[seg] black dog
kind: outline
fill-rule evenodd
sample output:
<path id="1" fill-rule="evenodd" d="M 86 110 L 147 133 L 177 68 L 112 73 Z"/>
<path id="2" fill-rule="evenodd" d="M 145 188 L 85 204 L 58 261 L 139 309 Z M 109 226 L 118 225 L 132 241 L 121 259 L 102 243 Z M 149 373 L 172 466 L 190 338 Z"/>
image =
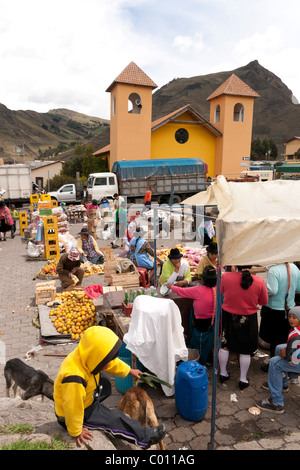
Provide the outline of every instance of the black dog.
<path id="1" fill-rule="evenodd" d="M 53 393 L 54 383 L 47 374 L 40 370 L 37 370 L 30 366 L 29 366 L 19 359 L 15 358 L 8 361 L 7 362 L 4 368 L 4 374 L 6 381 L 6 396 L 9 397 L 12 384 L 14 381 L 13 389 L 15 398 L 16 396 L 18 385 L 24 392 L 21 397 L 24 401 L 34 396 L 41 394 L 43 399 L 45 395 L 49 399 L 53 400 Z"/>

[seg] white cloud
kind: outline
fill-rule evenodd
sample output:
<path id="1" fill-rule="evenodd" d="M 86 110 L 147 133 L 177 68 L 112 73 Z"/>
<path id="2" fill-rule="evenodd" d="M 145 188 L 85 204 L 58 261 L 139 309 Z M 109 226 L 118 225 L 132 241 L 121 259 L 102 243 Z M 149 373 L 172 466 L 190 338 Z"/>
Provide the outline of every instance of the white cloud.
<path id="1" fill-rule="evenodd" d="M 278 76 L 300 97 L 298 29 L 295 24 L 298 20 L 299 3 L 295 0 L 290 0 L 288 9 L 277 0 L 252 0 L 250 9 L 245 8 L 247 1 L 227 0 L 187 0 L 183 3 L 178 0 L 97 0 L 54 0 L 50 3 L 37 0 L 1 0 L 0 31 L 0 102 L 11 109 L 31 109 L 41 112 L 64 107 L 100 117 L 109 118 L 109 94 L 104 91 L 132 59 L 140 67 L 161 87 L 175 77 L 189 77 L 233 69 L 242 66 L 255 59 Z"/>
<path id="2" fill-rule="evenodd" d="M 185 36 L 180 35 L 175 37 L 173 43 L 173 44 L 181 53 L 185 53 L 188 52 L 193 49 L 198 51 L 203 49 L 204 47 L 203 37 L 202 33 L 196 33 L 192 36 L 185 35 Z"/>
<path id="3" fill-rule="evenodd" d="M 233 50 L 233 54 L 237 54 L 240 58 L 251 57 L 256 57 L 263 53 L 270 53 L 274 52 L 281 47 L 282 43 L 282 34 L 280 28 L 273 25 L 270 25 L 264 33 L 258 32 L 254 33 L 251 37 L 247 37 L 239 41 L 239 43 L 235 46 Z"/>

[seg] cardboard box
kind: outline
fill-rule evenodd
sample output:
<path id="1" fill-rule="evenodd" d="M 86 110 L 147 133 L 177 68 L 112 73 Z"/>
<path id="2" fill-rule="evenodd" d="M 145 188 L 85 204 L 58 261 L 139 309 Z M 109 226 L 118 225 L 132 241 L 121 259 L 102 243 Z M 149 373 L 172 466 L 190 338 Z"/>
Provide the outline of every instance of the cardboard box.
<path id="1" fill-rule="evenodd" d="M 35 299 L 35 301 L 36 305 L 40 305 L 54 300 L 56 296 L 56 285 L 55 281 L 46 281 L 48 282 L 38 283 L 36 284 Z"/>

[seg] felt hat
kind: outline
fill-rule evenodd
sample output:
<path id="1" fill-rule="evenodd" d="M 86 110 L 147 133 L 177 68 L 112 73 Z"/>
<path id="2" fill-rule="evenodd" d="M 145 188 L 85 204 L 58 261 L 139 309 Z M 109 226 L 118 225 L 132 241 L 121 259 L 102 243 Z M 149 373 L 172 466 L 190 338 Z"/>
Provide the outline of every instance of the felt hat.
<path id="1" fill-rule="evenodd" d="M 169 253 L 168 257 L 170 260 L 174 259 L 176 259 L 174 260 L 179 259 L 183 257 L 183 255 L 179 250 L 178 248 L 172 248 Z"/>
<path id="2" fill-rule="evenodd" d="M 81 235 L 89 235 L 89 230 L 85 227 L 83 227 L 79 233 Z"/>
<path id="3" fill-rule="evenodd" d="M 80 254 L 77 249 L 71 249 L 68 253 L 68 255 L 67 256 L 70 261 L 78 261 L 80 258 Z"/>

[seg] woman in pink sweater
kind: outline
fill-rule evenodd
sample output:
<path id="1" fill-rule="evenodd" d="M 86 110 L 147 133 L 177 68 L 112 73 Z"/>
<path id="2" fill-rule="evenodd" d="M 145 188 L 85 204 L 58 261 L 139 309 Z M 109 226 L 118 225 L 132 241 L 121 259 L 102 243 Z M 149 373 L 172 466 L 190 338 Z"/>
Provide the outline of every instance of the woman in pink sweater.
<path id="1" fill-rule="evenodd" d="M 223 294 L 222 315 L 222 345 L 219 351 L 220 375 L 220 380 L 222 384 L 230 377 L 227 371 L 227 364 L 230 350 L 231 351 L 239 354 L 240 372 L 239 386 L 241 391 L 250 385 L 247 376 L 251 361 L 251 357 L 257 349 L 258 345 L 258 332 L 257 311 L 259 305 L 264 306 L 268 301 L 268 296 L 266 286 L 264 281 L 260 276 L 253 275 L 249 272 L 250 266 L 238 266 L 235 272 L 227 272 L 222 275 L 221 284 L 221 293 Z"/>
<path id="2" fill-rule="evenodd" d="M 0 203 L 0 240 L 6 241 L 6 232 L 11 231 L 12 226 L 13 224 L 13 220 L 9 209 L 6 205 L 4 201 L 1 200 Z M 2 239 L 1 237 L 1 233 L 3 237 Z"/>
<path id="3" fill-rule="evenodd" d="M 193 325 L 192 336 L 189 346 L 192 348 L 198 349 L 200 356 L 199 360 L 200 364 L 205 365 L 208 357 L 212 350 L 214 341 L 214 331 L 213 327 L 214 321 L 216 302 L 216 288 L 217 276 L 215 267 L 211 266 L 206 266 L 200 276 L 203 284 L 201 285 L 190 287 L 178 287 L 171 284 L 167 284 L 168 288 L 177 294 L 185 298 L 194 299 L 193 306 L 193 314 L 192 321 Z"/>

